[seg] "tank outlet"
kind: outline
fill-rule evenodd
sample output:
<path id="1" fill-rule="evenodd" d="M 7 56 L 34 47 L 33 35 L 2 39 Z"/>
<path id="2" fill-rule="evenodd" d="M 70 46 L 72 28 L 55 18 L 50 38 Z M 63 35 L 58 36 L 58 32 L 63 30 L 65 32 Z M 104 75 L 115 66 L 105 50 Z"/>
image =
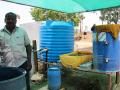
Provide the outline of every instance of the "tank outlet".
<path id="1" fill-rule="evenodd" d="M 110 59 L 109 58 L 105 58 L 105 63 L 108 63 Z"/>
<path id="2" fill-rule="evenodd" d="M 108 45 L 110 43 L 108 41 L 104 41 L 105 45 Z"/>

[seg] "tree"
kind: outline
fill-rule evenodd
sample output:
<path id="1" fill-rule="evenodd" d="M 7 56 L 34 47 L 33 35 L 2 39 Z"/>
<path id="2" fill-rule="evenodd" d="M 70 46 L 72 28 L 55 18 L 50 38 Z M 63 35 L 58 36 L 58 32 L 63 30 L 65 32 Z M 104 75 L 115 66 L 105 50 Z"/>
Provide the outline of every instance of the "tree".
<path id="1" fill-rule="evenodd" d="M 103 21 L 101 22 L 106 21 L 107 21 L 108 24 L 112 23 L 112 22 L 116 24 L 117 24 L 119 19 L 120 19 L 120 8 L 107 8 L 109 9 L 105 9 L 101 10 L 101 14 L 100 19 Z"/>
<path id="2" fill-rule="evenodd" d="M 51 20 L 49 19 L 54 20 L 59 20 L 70 21 L 74 22 L 75 26 L 77 26 L 79 22 L 85 18 L 81 13 L 70 13 L 72 14 L 68 13 L 65 13 L 56 11 L 50 10 L 39 8 L 32 8 L 30 12 L 32 16 L 35 21 L 40 21 Z"/>

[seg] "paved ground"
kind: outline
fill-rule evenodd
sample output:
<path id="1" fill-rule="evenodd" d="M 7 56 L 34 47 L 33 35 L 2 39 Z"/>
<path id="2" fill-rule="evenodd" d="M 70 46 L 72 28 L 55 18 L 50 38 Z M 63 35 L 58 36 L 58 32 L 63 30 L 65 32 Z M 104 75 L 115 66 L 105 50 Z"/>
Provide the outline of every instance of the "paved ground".
<path id="1" fill-rule="evenodd" d="M 80 40 L 75 40 L 74 45 L 74 50 L 87 50 L 92 51 L 92 33 L 87 33 L 86 37 L 85 39 L 83 34 L 82 37 Z"/>
<path id="2" fill-rule="evenodd" d="M 48 90 L 48 85 L 45 86 L 37 90 Z"/>

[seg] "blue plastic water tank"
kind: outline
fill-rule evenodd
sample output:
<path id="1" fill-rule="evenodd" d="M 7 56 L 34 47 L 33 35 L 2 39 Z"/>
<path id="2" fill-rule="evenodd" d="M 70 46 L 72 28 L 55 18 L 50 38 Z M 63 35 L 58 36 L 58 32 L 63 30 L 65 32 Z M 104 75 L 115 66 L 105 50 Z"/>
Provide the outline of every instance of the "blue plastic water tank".
<path id="1" fill-rule="evenodd" d="M 96 33 L 94 30 L 93 35 L 93 62 L 95 67 L 98 71 L 105 72 L 115 72 L 120 71 L 120 49 L 119 51 L 120 45 L 120 32 L 117 39 L 113 39 L 113 38 L 110 33 L 105 32 L 101 39 L 102 40 L 97 41 L 96 38 Z"/>
<path id="2" fill-rule="evenodd" d="M 50 20 L 42 22 L 40 29 L 40 48 L 48 48 L 48 62 L 57 62 L 59 59 L 59 55 L 72 52 L 74 49 L 74 31 L 73 29 L 74 27 L 72 22 L 59 21 L 55 21 Z M 46 56 L 44 53 L 43 56 L 44 60 L 46 57 Z"/>
<path id="3" fill-rule="evenodd" d="M 49 67 L 48 70 L 48 74 L 47 72 L 48 76 L 48 88 L 51 90 L 59 90 L 61 85 L 61 73 L 59 68 L 55 66 L 51 67 Z"/>

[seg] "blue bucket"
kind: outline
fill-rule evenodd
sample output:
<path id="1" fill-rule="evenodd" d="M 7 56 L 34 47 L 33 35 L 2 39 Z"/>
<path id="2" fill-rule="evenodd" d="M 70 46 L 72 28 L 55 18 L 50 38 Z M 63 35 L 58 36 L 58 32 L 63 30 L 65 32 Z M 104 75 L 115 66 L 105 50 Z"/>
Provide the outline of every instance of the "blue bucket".
<path id="1" fill-rule="evenodd" d="M 13 67 L 0 67 L 0 90 L 26 90 L 26 85 L 25 74 L 26 74 L 25 70 L 19 68 Z"/>
<path id="2" fill-rule="evenodd" d="M 48 88 L 51 90 L 59 90 L 61 85 L 61 75 L 60 68 L 53 66 L 55 67 L 49 67 L 48 70 L 48 74 L 47 72 L 48 76 Z"/>

